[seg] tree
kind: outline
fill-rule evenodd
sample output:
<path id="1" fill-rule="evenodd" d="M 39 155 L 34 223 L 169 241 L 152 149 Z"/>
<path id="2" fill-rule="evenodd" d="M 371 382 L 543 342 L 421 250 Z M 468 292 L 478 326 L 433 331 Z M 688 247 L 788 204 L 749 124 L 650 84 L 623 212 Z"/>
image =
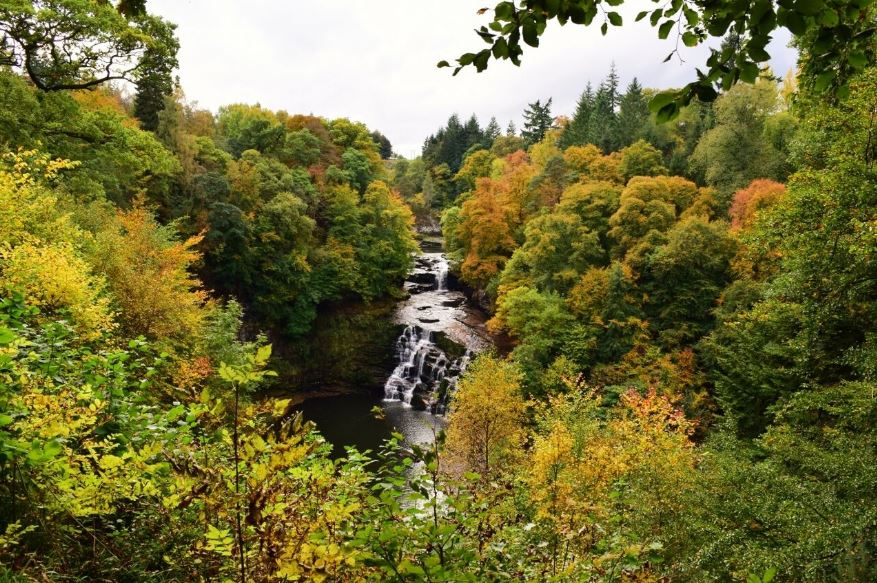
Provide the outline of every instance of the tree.
<path id="1" fill-rule="evenodd" d="M 549 98 L 543 105 L 538 99 L 535 103 L 530 103 L 524 113 L 524 127 L 521 134 L 528 146 L 542 141 L 546 133 L 553 124 L 553 118 L 550 111 L 552 98 Z"/>
<path id="2" fill-rule="evenodd" d="M 618 147 L 626 147 L 647 135 L 651 121 L 651 117 L 648 106 L 648 102 L 637 79 L 634 77 L 619 100 L 619 108 L 617 118 Z"/>
<path id="3" fill-rule="evenodd" d="M 622 156 L 619 169 L 623 176 L 625 183 L 635 176 L 654 176 L 667 174 L 667 170 L 663 165 L 663 157 L 660 151 L 644 140 L 640 139 L 621 151 Z"/>
<path id="4" fill-rule="evenodd" d="M 193 265 L 200 260 L 200 254 L 194 249 L 201 239 L 197 236 L 184 241 L 177 241 L 172 229 L 158 224 L 150 213 L 141 204 L 126 212 L 119 212 L 117 220 L 97 235 L 94 262 L 107 279 L 108 287 L 120 309 L 119 320 L 125 331 L 132 336 L 143 335 L 152 339 L 192 340 L 200 330 L 204 313 L 203 307 L 208 297 L 200 282 L 190 271 Z"/>
<path id="5" fill-rule="evenodd" d="M 691 216 L 678 221 L 667 233 L 667 241 L 649 255 L 640 285 L 650 295 L 646 310 L 655 329 L 660 331 L 660 337 L 665 346 L 672 348 L 689 345 L 710 331 L 714 324 L 711 311 L 722 291 L 731 281 L 730 263 L 737 250 L 737 241 L 728 231 L 726 222 L 710 221 L 703 217 Z"/>
<path id="6" fill-rule="evenodd" d="M 504 135 L 496 138 L 493 143 L 490 152 L 495 156 L 499 158 L 503 158 L 512 154 L 515 152 L 526 149 L 526 144 L 522 137 L 514 135 Z"/>
<path id="7" fill-rule="evenodd" d="M 576 214 L 559 211 L 538 216 L 526 223 L 524 243 L 514 253 L 505 268 L 500 280 L 500 290 L 525 285 L 544 291 L 568 292 L 579 278 L 590 266 L 604 262 L 605 253 L 601 247 L 598 234 L 589 230 Z"/>
<path id="8" fill-rule="evenodd" d="M 363 196 L 359 216 L 359 237 L 351 241 L 356 247 L 356 269 L 358 276 L 355 291 L 366 300 L 374 299 L 388 292 L 403 281 L 411 267 L 413 254 L 417 249 L 413 234 L 413 216 L 409 208 L 394 191 L 381 181 L 376 181 L 369 184 Z"/>
<path id="9" fill-rule="evenodd" d="M 619 148 L 620 144 L 617 123 L 617 110 L 620 96 L 618 91 L 619 79 L 614 63 L 612 64 L 606 78 L 599 86 L 594 96 L 593 106 L 588 125 L 589 132 L 587 142 L 595 144 L 607 153 L 613 152 Z"/>
<path id="10" fill-rule="evenodd" d="M 236 157 L 240 157 L 246 150 L 255 150 L 263 154 L 272 154 L 282 147 L 286 132 L 274 113 L 257 105 L 253 106 L 241 104 L 235 104 L 220 108 L 217 117 L 217 124 L 219 133 L 226 143 L 228 151 Z"/>
<path id="11" fill-rule="evenodd" d="M 579 98 L 573 118 L 565 129 L 559 141 L 560 148 L 566 149 L 571 146 L 583 146 L 588 143 L 591 136 L 591 119 L 594 107 L 594 94 L 589 81 L 586 88 Z"/>
<path id="12" fill-rule="evenodd" d="M 471 116 L 465 125 L 461 123 L 458 114 L 453 114 L 448 120 L 447 124 L 435 134 L 430 136 L 425 140 L 422 153 L 422 157 L 431 165 L 436 166 L 446 163 L 454 174 L 458 171 L 467 152 L 477 145 L 481 147 L 485 139 L 475 116 Z"/>
<path id="13" fill-rule="evenodd" d="M 702 173 L 706 183 L 717 188 L 720 201 L 726 209 L 730 205 L 731 197 L 735 191 L 743 188 L 754 179 L 761 178 L 783 181 L 787 178 L 789 169 L 786 163 L 787 153 L 776 149 L 766 135 L 767 120 L 778 112 L 779 102 L 776 83 L 766 76 L 753 85 L 741 85 L 722 95 L 714 104 L 716 125 L 704 134 L 691 155 L 690 164 L 694 170 Z M 779 139 L 781 145 L 788 140 Z"/>
<path id="14" fill-rule="evenodd" d="M 509 224 L 507 213 L 500 199 L 501 193 L 499 187 L 491 179 L 484 178 L 476 180 L 476 187 L 471 196 L 462 204 L 454 237 L 462 246 L 464 258 L 461 268 L 462 279 L 470 284 L 483 288 L 494 277 L 498 275 L 516 246 Z"/>
<path id="15" fill-rule="evenodd" d="M 852 81 L 850 98 L 838 104 L 827 105 L 810 91 L 799 97 L 804 113 L 800 158 L 805 166 L 790 178 L 783 202 L 767 210 L 766 221 L 758 221 L 750 245 L 758 245 L 779 257 L 778 272 L 765 285 L 755 303 L 727 316 L 708 341 L 714 364 L 711 368 L 718 396 L 742 435 L 757 436 L 772 422 L 776 403 L 783 403 L 795 393 L 816 386 L 829 386 L 852 379 L 870 379 L 875 366 L 874 337 L 869 331 L 874 324 L 875 287 L 873 250 L 877 244 L 871 231 L 860 228 L 874 212 L 874 201 L 865 195 L 877 182 L 872 168 L 877 156 L 869 144 L 877 71 L 872 67 Z"/>
<path id="16" fill-rule="evenodd" d="M 775 30 L 782 27 L 790 31 L 802 52 L 809 56 L 804 63 L 805 78 L 817 92 L 829 91 L 842 97 L 849 94 L 849 79 L 875 60 L 873 17 L 875 8 L 867 2 L 841 0 L 836 4 L 797 4 L 774 6 L 768 3 L 739 3 L 723 0 L 716 6 L 703 7 L 693 4 L 680 4 L 669 9 L 659 8 L 639 12 L 637 21 L 649 16 L 651 25 L 658 28 L 658 37 L 665 40 L 673 31 L 685 46 L 693 47 L 706 42 L 711 38 L 722 38 L 731 30 L 743 40 L 738 44 L 730 44 L 720 49 L 710 49 L 705 72 L 698 71 L 698 80 L 687 84 L 683 89 L 663 93 L 653 98 L 650 107 L 658 116 L 659 122 L 675 118 L 695 97 L 703 101 L 713 101 L 717 96 L 715 85 L 719 84 L 727 92 L 739 79 L 751 84 L 758 78 L 759 64 L 771 59 L 766 48 Z M 523 52 L 522 42 L 536 48 L 549 22 L 555 20 L 561 25 L 567 22 L 587 26 L 602 19 L 601 31 L 605 36 L 610 26 L 622 26 L 622 14 L 605 8 L 603 0 L 576 0 L 560 3 L 546 3 L 541 0 L 524 0 L 519 7 L 508 1 L 499 2 L 494 8 L 492 23 L 475 31 L 490 46 L 475 53 L 467 53 L 456 59 L 455 74 L 467 66 L 474 66 L 480 72 L 486 69 L 490 59 L 509 59 L 518 66 Z M 440 61 L 438 67 L 451 67 L 447 61 Z M 608 5 L 615 6 L 622 4 L 621 0 Z"/>
<path id="17" fill-rule="evenodd" d="M 393 154 L 392 145 L 389 139 L 379 131 L 373 131 L 370 135 L 375 143 L 378 147 L 381 158 L 385 160 L 391 158 Z"/>
<path id="18" fill-rule="evenodd" d="M 488 150 L 479 150 L 467 156 L 459 171 L 454 177 L 454 181 L 462 185 L 462 191 L 470 190 L 475 187 L 476 180 L 479 178 L 484 178 L 490 175 L 494 158 Z"/>
<path id="19" fill-rule="evenodd" d="M 492 116 L 488 124 L 484 129 L 484 138 L 483 147 L 486 149 L 490 149 L 496 139 L 502 135 L 501 129 L 494 115 Z"/>
<path id="20" fill-rule="evenodd" d="M 136 77 L 136 91 L 134 101 L 134 116 L 140 120 L 142 128 L 151 131 L 156 131 L 159 124 L 159 113 L 164 109 L 167 98 L 171 96 L 174 90 L 173 72 L 177 65 L 176 55 L 179 49 L 179 44 L 174 37 L 173 32 L 175 27 L 161 20 L 156 20 L 154 25 L 168 29 L 161 32 L 161 36 L 166 40 L 165 44 L 156 46 L 150 46 L 144 51 Z"/>
<path id="21" fill-rule="evenodd" d="M 758 217 L 759 213 L 776 204 L 784 197 L 786 189 L 784 185 L 770 180 L 761 179 L 753 181 L 747 188 L 735 192 L 729 212 L 732 229 L 746 229 L 752 226 Z"/>
<path id="22" fill-rule="evenodd" d="M 312 133 L 307 128 L 295 131 L 287 132 L 285 136 L 283 145 L 279 153 L 279 158 L 283 161 L 292 165 L 307 167 L 317 163 L 321 154 L 321 141 Z"/>
<path id="23" fill-rule="evenodd" d="M 446 449 L 451 458 L 451 467 L 459 466 L 459 470 L 477 472 L 484 481 L 509 469 L 507 464 L 519 454 L 524 436 L 523 424 L 525 404 L 520 392 L 520 373 L 513 364 L 489 354 L 479 356 L 469 365 L 452 398 L 447 432 Z"/>
<path id="24" fill-rule="evenodd" d="M 173 35 L 174 26 L 145 12 L 144 2 L 121 1 L 114 7 L 110 1 L 70 0 L 40 0 L 32 3 L 8 0 L 0 3 L 0 62 L 23 71 L 38 89 L 46 92 L 90 88 L 109 81 L 145 79 L 159 71 L 170 71 L 176 67 L 177 42 Z"/>

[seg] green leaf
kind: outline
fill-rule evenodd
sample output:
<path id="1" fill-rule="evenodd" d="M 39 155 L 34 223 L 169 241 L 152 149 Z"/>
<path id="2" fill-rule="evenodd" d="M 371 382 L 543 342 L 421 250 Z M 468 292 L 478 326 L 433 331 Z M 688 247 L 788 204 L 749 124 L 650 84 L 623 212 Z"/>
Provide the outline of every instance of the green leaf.
<path id="1" fill-rule="evenodd" d="M 650 112 L 656 113 L 668 104 L 672 103 L 678 99 L 679 95 L 677 91 L 667 91 L 656 94 L 650 101 L 649 106 Z"/>
<path id="2" fill-rule="evenodd" d="M 476 56 L 474 53 L 466 53 L 461 56 L 458 59 L 459 64 L 462 66 L 470 65 L 472 63 Z"/>
<path id="3" fill-rule="evenodd" d="M 601 30 L 601 34 L 605 36 L 607 34 L 608 30 L 608 26 L 606 22 L 603 22 L 600 29 Z"/>
<path id="4" fill-rule="evenodd" d="M 753 60 L 757 62 L 761 62 L 768 61 L 770 58 L 769 52 L 768 54 L 763 47 L 757 46 L 750 46 L 747 51 L 749 55 Z"/>
<path id="5" fill-rule="evenodd" d="M 699 84 L 694 89 L 695 93 L 700 101 L 707 102 L 711 102 L 715 100 L 718 96 L 716 90 L 710 85 Z"/>
<path id="6" fill-rule="evenodd" d="M 500 20 L 508 21 L 513 19 L 515 10 L 513 2 L 502 2 L 497 4 L 495 8 L 495 19 Z"/>
<path id="7" fill-rule="evenodd" d="M 500 37 L 494 44 L 492 51 L 494 57 L 499 59 L 500 58 L 508 58 L 509 54 L 509 49 L 508 44 L 505 38 Z"/>
<path id="8" fill-rule="evenodd" d="M 830 28 L 837 26 L 839 22 L 839 17 L 836 11 L 830 8 L 821 13 L 820 17 L 820 21 L 823 26 Z"/>
<path id="9" fill-rule="evenodd" d="M 635 22 L 639 22 L 643 19 L 649 14 L 648 11 L 643 11 L 639 13 L 638 13 L 635 19 Z"/>
<path id="10" fill-rule="evenodd" d="M 524 25 L 522 30 L 525 43 L 533 47 L 538 47 L 539 41 L 536 26 L 533 21 L 527 21 Z"/>
<path id="11" fill-rule="evenodd" d="M 441 60 L 437 65 L 438 68 L 441 68 L 450 67 L 450 64 L 445 60 Z"/>
<path id="12" fill-rule="evenodd" d="M 675 21 L 669 20 L 661 24 L 659 28 L 659 32 L 658 35 L 660 39 L 667 39 L 674 25 L 676 24 Z"/>
<path id="13" fill-rule="evenodd" d="M 807 28 L 806 24 L 802 16 L 796 12 L 790 12 L 785 12 L 785 27 L 796 36 L 801 36 L 806 32 Z"/>
<path id="14" fill-rule="evenodd" d="M 853 68 L 857 70 L 861 70 L 865 68 L 868 64 L 868 58 L 863 52 L 859 51 L 854 51 L 849 55 L 848 59 L 849 63 Z"/>
<path id="15" fill-rule="evenodd" d="M 0 327 L 0 345 L 6 345 L 12 342 L 17 336 L 9 329 L 5 327 Z"/>
<path id="16" fill-rule="evenodd" d="M 692 31 L 687 31 L 683 33 L 682 38 L 683 43 L 688 47 L 693 47 L 697 45 L 699 40 L 697 36 Z"/>
<path id="17" fill-rule="evenodd" d="M 15 420 L 12 416 L 5 414 L 0 414 L 0 427 L 4 427 L 10 424 Z"/>
<path id="18" fill-rule="evenodd" d="M 774 578 L 777 572 L 776 568 L 771 567 L 766 570 L 761 579 L 762 583 L 770 583 Z"/>
<path id="19" fill-rule="evenodd" d="M 609 12 L 607 15 L 610 23 L 614 26 L 622 26 L 623 21 L 622 17 L 619 13 L 615 12 Z"/>
<path id="20" fill-rule="evenodd" d="M 755 82 L 758 76 L 759 71 L 758 67 L 755 63 L 746 61 L 740 65 L 739 69 L 740 73 L 740 77 L 744 82 L 751 83 Z"/>
<path id="21" fill-rule="evenodd" d="M 700 20 L 699 14 L 694 10 L 686 6 L 683 9 L 683 13 L 686 19 L 688 26 L 693 27 L 697 25 Z"/>
<path id="22" fill-rule="evenodd" d="M 679 115 L 679 107 L 677 103 L 673 102 L 661 108 L 656 114 L 656 122 L 660 124 L 665 123 L 674 119 Z"/>
<path id="23" fill-rule="evenodd" d="M 806 16 L 813 16 L 817 14 L 822 10 L 824 3 L 822 0 L 796 0 L 794 10 Z"/>
<path id="24" fill-rule="evenodd" d="M 256 362 L 260 364 L 266 363 L 271 356 L 272 348 L 271 344 L 267 344 L 258 348 L 256 354 Z"/>
<path id="25" fill-rule="evenodd" d="M 830 86 L 834 79 L 834 72 L 827 71 L 818 75 L 814 85 L 817 91 L 824 91 Z"/>

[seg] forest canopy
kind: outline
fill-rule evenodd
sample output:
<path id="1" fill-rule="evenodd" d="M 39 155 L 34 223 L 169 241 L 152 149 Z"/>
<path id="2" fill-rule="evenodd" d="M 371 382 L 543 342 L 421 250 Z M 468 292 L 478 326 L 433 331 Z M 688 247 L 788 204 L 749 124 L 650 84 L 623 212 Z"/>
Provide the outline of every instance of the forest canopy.
<path id="1" fill-rule="evenodd" d="M 187 99 L 177 78 L 177 29 L 136 0 L 0 0 L 0 581 L 54 581 L 588 581 L 872 581 L 877 579 L 877 230 L 875 8 L 868 0 L 694 3 L 674 0 L 641 13 L 663 38 L 675 34 L 687 47 L 722 37 L 696 81 L 684 88 L 650 87 L 609 62 L 602 80 L 585 81 L 573 110 L 560 112 L 551 94 L 527 103 L 518 126 L 454 113 L 427 138 L 415 159 L 398 157 L 386 133 L 357 121 L 276 110 L 257 103 L 229 103 L 212 112 Z M 403 298 L 421 238 L 440 235 L 450 268 L 471 309 L 489 313 L 488 332 L 506 338 L 509 350 L 459 351 L 468 364 L 456 385 L 446 382 L 446 428 L 420 444 L 395 433 L 376 450 L 337 452 L 295 406 L 304 393 L 285 394 L 285 371 L 349 338 L 350 328 L 319 329 L 320 314 L 346 312 L 372 335 L 364 310 Z M 491 58 L 520 61 L 524 44 L 535 48 L 549 23 L 622 26 L 621 0 L 500 2 L 479 35 L 491 48 L 457 59 L 482 71 Z M 780 26 L 791 30 L 800 53 L 800 67 L 779 78 L 765 64 L 767 41 Z M 424 367 L 399 344 L 397 356 L 420 376 Z"/>

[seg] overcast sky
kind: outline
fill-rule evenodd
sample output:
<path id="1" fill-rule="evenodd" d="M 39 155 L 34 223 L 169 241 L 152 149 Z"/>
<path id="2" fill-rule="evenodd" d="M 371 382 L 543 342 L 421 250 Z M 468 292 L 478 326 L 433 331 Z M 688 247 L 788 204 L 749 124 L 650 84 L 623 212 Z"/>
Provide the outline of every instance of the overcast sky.
<path id="1" fill-rule="evenodd" d="M 495 4 L 497 0 L 148 0 L 149 10 L 178 24 L 180 76 L 187 97 L 212 110 L 233 102 L 258 103 L 271 109 L 359 120 L 389 136 L 396 152 L 410 158 L 418 154 L 424 139 L 456 112 L 465 118 L 475 112 L 483 126 L 494 114 L 504 129 L 510 119 L 520 127 L 522 111 L 528 102 L 554 97 L 553 114 L 569 114 L 588 80 L 597 85 L 615 61 L 624 86 L 635 76 L 647 87 L 668 88 L 693 80 L 695 66 L 703 67 L 707 49 L 684 50 L 683 61 L 661 62 L 675 46 L 675 41 L 661 41 L 647 22 L 633 23 L 637 11 L 655 6 L 648 0 L 629 1 L 621 10 L 625 25 L 602 37 L 597 27 L 549 26 L 539 48 L 525 53 L 520 69 L 507 61 L 493 62 L 481 75 L 466 69 L 453 78 L 449 69 L 436 69 L 436 62 L 486 47 L 472 29 L 489 22 L 488 15 L 477 16 L 477 8 Z M 777 37 L 770 48 L 775 73 L 782 75 L 795 64 L 795 52 L 787 46 L 789 36 Z"/>

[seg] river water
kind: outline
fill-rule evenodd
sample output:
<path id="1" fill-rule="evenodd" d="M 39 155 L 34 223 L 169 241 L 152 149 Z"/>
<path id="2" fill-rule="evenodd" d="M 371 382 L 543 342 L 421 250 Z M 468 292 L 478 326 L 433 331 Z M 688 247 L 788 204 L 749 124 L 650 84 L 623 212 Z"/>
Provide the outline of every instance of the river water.
<path id="1" fill-rule="evenodd" d="M 388 374 L 382 393 L 359 392 L 305 400 L 300 406 L 306 419 L 314 421 L 322 434 L 334 447 L 334 455 L 342 455 L 346 446 L 375 450 L 395 431 L 403 435 L 410 443 L 429 443 L 445 423 L 444 413 L 458 377 L 474 355 L 494 345 L 496 340 L 485 330 L 485 313 L 469 302 L 448 271 L 448 262 L 438 242 L 424 242 L 414 268 L 405 283 L 407 298 L 399 302 L 391 318 L 401 331 L 395 343 L 395 368 Z M 382 417 L 374 415 L 372 410 L 376 405 L 382 408 Z"/>

